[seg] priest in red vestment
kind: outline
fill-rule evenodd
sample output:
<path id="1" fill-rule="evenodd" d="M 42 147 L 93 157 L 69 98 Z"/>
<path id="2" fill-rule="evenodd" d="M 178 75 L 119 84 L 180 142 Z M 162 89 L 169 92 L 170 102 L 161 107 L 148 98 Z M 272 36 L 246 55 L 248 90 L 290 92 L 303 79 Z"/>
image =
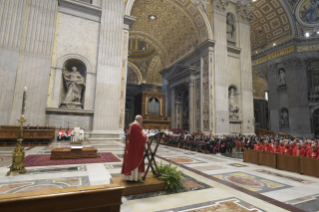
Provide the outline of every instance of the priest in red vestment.
<path id="1" fill-rule="evenodd" d="M 139 115 L 137 115 L 134 122 L 130 124 L 130 128 L 129 128 L 126 140 L 126 144 L 123 164 L 121 173 L 124 177 L 126 180 L 133 181 L 138 181 L 141 177 L 141 172 L 142 174 L 145 170 L 144 157 L 144 153 L 145 145 L 147 138 L 147 136 L 143 134 L 142 129 L 143 117 Z"/>
<path id="2" fill-rule="evenodd" d="M 311 158 L 318 158 L 317 152 L 317 148 L 316 144 L 312 144 L 311 147 L 312 148 L 308 150 L 306 156 L 306 157 Z"/>

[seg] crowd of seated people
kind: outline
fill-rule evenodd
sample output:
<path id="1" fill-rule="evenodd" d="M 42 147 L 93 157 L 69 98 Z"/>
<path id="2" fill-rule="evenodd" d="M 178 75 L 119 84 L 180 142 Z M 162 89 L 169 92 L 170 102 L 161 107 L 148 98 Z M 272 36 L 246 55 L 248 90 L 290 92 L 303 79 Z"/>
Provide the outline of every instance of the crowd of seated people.
<path id="1" fill-rule="evenodd" d="M 319 152 L 318 141 L 314 139 L 304 138 L 298 138 L 282 139 L 278 138 L 266 137 L 265 139 L 261 138 L 257 140 L 257 144 L 254 146 L 254 150 L 259 151 L 275 153 L 280 154 L 290 155 L 303 157 L 314 158 L 319 159 Z"/>
<path id="2" fill-rule="evenodd" d="M 231 152 L 235 149 L 238 151 L 242 151 L 246 149 L 282 154 L 319 159 L 319 152 L 318 139 L 302 138 L 290 137 L 292 138 L 283 138 L 278 136 L 266 136 L 244 135 L 238 134 L 218 136 L 214 136 L 211 131 L 209 135 L 199 132 L 190 134 L 189 132 L 185 131 L 183 133 L 175 132 L 171 130 L 165 130 L 153 129 L 147 130 L 143 129 L 144 134 L 154 134 L 161 132 L 165 133 L 164 140 L 164 144 L 181 148 L 214 154 L 218 152 L 222 153 Z"/>

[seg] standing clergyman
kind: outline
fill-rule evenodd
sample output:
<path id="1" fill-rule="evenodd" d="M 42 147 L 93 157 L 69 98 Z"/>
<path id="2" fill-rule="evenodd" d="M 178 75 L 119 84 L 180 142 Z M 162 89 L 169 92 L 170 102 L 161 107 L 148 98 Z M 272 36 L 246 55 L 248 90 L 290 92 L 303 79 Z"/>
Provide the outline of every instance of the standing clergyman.
<path id="1" fill-rule="evenodd" d="M 121 173 L 124 177 L 126 180 L 133 181 L 139 181 L 141 175 L 145 170 L 144 157 L 144 153 L 145 145 L 147 138 L 147 136 L 143 134 L 142 129 L 143 117 L 139 115 L 137 115 L 134 122 L 131 124 L 127 135 L 126 141 L 125 154 Z"/>

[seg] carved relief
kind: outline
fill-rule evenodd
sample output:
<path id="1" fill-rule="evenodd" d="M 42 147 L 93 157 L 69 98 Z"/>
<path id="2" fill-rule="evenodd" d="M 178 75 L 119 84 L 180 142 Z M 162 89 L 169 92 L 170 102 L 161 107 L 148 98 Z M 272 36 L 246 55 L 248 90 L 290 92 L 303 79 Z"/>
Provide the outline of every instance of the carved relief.
<path id="1" fill-rule="evenodd" d="M 212 2 L 214 10 L 216 10 L 220 12 L 225 12 L 229 3 L 229 0 L 212 0 Z"/>
<path id="2" fill-rule="evenodd" d="M 284 86 L 286 86 L 286 78 L 285 80 L 286 76 L 285 73 L 285 69 L 282 68 L 278 70 L 277 82 L 277 86 L 279 87 Z"/>
<path id="3" fill-rule="evenodd" d="M 196 6 L 204 12 L 207 13 L 207 11 L 209 3 L 207 0 L 192 0 L 195 6 Z"/>
<path id="4" fill-rule="evenodd" d="M 230 86 L 228 90 L 229 106 L 229 118 L 233 120 L 238 120 L 239 118 L 239 112 L 238 99 L 238 95 L 237 88 L 234 86 Z"/>
<path id="5" fill-rule="evenodd" d="M 239 20 L 247 22 L 251 21 L 253 18 L 253 12 L 255 8 L 253 7 L 248 6 L 250 5 L 244 5 L 239 2 L 238 1 L 237 8 L 237 13 Z"/>
<path id="6" fill-rule="evenodd" d="M 283 125 L 289 126 L 289 118 L 288 109 L 284 108 L 281 109 L 280 118 L 280 124 Z"/>
<path id="7" fill-rule="evenodd" d="M 235 45 L 236 43 L 236 25 L 235 16 L 231 13 L 227 13 L 227 19 L 226 17 L 227 23 L 226 21 L 227 25 L 227 38 L 228 44 Z"/>

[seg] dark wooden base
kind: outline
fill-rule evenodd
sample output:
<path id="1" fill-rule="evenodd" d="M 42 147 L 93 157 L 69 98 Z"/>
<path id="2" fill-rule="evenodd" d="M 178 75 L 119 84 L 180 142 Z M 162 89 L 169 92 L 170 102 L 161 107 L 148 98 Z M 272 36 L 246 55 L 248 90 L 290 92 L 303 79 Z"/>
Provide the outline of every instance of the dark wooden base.
<path id="1" fill-rule="evenodd" d="M 67 148 L 57 148 L 52 150 L 50 159 L 52 160 L 71 159 L 90 158 L 96 158 L 98 157 L 97 153 L 97 149 L 92 147 L 83 147 L 83 149 L 79 149 L 73 150 L 69 147 L 65 147 Z"/>
<path id="2" fill-rule="evenodd" d="M 166 182 L 158 180 L 158 179 L 153 176 L 153 174 L 148 174 L 144 183 L 138 182 L 134 182 L 126 181 L 122 176 L 118 177 L 112 178 L 113 183 L 116 184 L 123 186 L 125 189 L 123 193 L 123 196 L 140 194 L 149 193 L 151 192 L 164 191 L 166 186 Z"/>

